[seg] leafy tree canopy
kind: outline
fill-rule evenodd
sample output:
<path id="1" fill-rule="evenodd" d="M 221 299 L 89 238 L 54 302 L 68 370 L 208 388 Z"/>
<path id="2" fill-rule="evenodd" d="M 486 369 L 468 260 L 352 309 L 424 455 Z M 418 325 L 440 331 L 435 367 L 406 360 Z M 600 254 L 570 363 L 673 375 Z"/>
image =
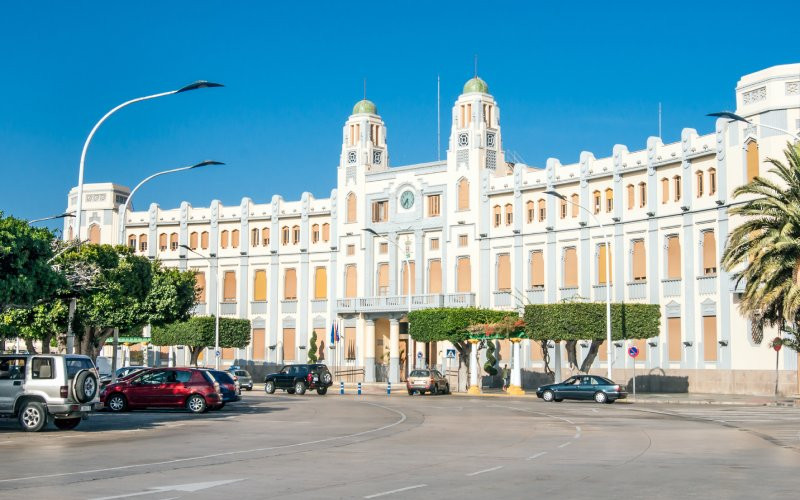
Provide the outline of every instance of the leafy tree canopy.
<path id="1" fill-rule="evenodd" d="M 184 345 L 190 348 L 192 355 L 191 364 L 196 365 L 198 357 L 203 348 L 215 346 L 215 316 L 194 316 L 185 321 L 181 321 L 155 326 L 152 330 L 151 342 L 155 345 Z M 250 340 L 251 325 L 249 319 L 229 318 L 221 317 L 219 321 L 219 339 L 220 347 L 233 348 L 244 348 L 249 344 Z"/>
<path id="2" fill-rule="evenodd" d="M 606 340 L 606 304 L 587 302 L 568 302 L 563 303 L 526 305 L 524 315 L 526 333 L 529 338 L 540 341 L 545 340 Z M 660 324 L 660 308 L 658 304 L 614 303 L 611 307 L 612 331 L 612 340 L 631 339 L 644 339 L 658 336 Z"/>
<path id="3" fill-rule="evenodd" d="M 509 316 L 517 316 L 514 312 L 475 308 L 434 308 L 409 312 L 409 333 L 414 340 L 422 342 L 449 341 L 453 343 L 464 342 L 470 338 L 469 327 L 476 324 L 496 323 Z"/>

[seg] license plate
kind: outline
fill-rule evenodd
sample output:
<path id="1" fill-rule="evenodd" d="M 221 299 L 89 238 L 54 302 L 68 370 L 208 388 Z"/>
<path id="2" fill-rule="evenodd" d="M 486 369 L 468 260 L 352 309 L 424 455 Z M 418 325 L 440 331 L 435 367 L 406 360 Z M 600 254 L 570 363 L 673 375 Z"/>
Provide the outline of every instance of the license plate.
<path id="1" fill-rule="evenodd" d="M 85 412 L 90 412 L 92 409 L 92 407 L 88 405 L 86 405 L 80 407 L 80 411 Z"/>

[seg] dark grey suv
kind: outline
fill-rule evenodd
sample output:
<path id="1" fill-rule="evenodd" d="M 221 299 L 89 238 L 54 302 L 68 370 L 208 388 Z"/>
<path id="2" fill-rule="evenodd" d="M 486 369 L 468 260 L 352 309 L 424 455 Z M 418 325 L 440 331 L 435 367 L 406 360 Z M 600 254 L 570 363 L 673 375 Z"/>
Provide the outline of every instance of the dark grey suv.
<path id="1" fill-rule="evenodd" d="M 270 374 L 265 377 L 265 391 L 269 394 L 274 393 L 276 389 L 284 389 L 287 393 L 302 395 L 308 390 L 316 389 L 318 395 L 324 395 L 333 382 L 331 374 L 326 365 L 322 364 L 297 364 L 284 366 L 279 372 Z"/>

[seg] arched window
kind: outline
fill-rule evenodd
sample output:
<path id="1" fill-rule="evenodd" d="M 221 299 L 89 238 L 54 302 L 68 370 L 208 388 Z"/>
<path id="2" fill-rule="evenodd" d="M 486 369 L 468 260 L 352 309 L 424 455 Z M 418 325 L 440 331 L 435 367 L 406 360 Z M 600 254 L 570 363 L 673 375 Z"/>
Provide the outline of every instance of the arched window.
<path id="1" fill-rule="evenodd" d="M 680 201 L 682 192 L 681 178 L 680 174 L 673 177 L 674 200 L 675 202 Z"/>
<path id="2" fill-rule="evenodd" d="M 73 227 L 70 225 L 68 229 L 68 240 L 70 240 L 74 239 L 74 234 Z"/>
<path id="3" fill-rule="evenodd" d="M 645 182 L 640 182 L 639 184 L 640 200 L 640 207 L 645 207 L 647 203 L 647 186 Z"/>
<path id="4" fill-rule="evenodd" d="M 231 247 L 233 248 L 237 248 L 239 247 L 240 237 L 240 231 L 237 229 L 235 229 L 231 231 Z"/>
<path id="5" fill-rule="evenodd" d="M 284 279 L 284 300 L 297 300 L 297 285 L 296 270 L 293 268 L 289 268 L 285 270 Z"/>
<path id="6" fill-rule="evenodd" d="M 260 244 L 260 240 L 259 236 L 260 236 L 258 228 L 253 228 L 251 231 L 251 247 L 256 247 Z"/>
<path id="7" fill-rule="evenodd" d="M 717 182 L 716 171 L 713 167 L 708 170 L 709 180 L 709 195 L 715 195 L 717 187 Z"/>
<path id="8" fill-rule="evenodd" d="M 90 225 L 88 230 L 89 242 L 93 244 L 100 244 L 101 239 L 100 226 L 96 224 Z"/>
<path id="9" fill-rule="evenodd" d="M 646 257 L 644 241 L 640 239 L 632 241 L 632 273 L 633 281 L 646 281 Z"/>
<path id="10" fill-rule="evenodd" d="M 135 235 L 129 235 L 128 240 L 128 247 L 129 247 L 131 251 L 136 252 L 137 248 L 137 236 Z"/>
<path id="11" fill-rule="evenodd" d="M 566 288 L 578 288 L 578 264 L 576 248 L 574 247 L 568 247 L 563 250 L 563 286 Z"/>
<path id="12" fill-rule="evenodd" d="M 580 198 L 578 194 L 573 194 L 574 195 L 571 195 L 572 209 L 571 217 L 576 218 L 577 217 L 580 209 L 579 206 L 579 202 Z"/>
<path id="13" fill-rule="evenodd" d="M 311 233 L 311 237 L 312 243 L 316 243 L 319 242 L 320 234 L 320 229 L 319 224 L 313 224 L 312 227 Z"/>
<path id="14" fill-rule="evenodd" d="M 613 189 L 608 187 L 605 191 L 605 208 L 607 213 L 609 213 L 613 211 Z"/>
<path id="15" fill-rule="evenodd" d="M 669 199 L 669 179 L 665 177 L 661 179 L 662 199 L 662 204 L 664 204 L 668 203 Z"/>
<path id="16" fill-rule="evenodd" d="M 198 248 L 198 233 L 196 232 L 192 232 L 191 234 L 190 232 L 189 245 L 190 249 L 195 250 Z"/>
<path id="17" fill-rule="evenodd" d="M 635 191 L 633 183 L 626 186 L 627 196 L 627 206 L 628 210 L 630 210 L 634 208 L 635 204 Z"/>
<path id="18" fill-rule="evenodd" d="M 316 267 L 314 277 L 314 299 L 319 300 L 323 300 L 327 299 L 327 271 L 326 267 Z"/>
<path id="19" fill-rule="evenodd" d="M 357 201 L 355 193 L 352 192 L 347 195 L 346 200 L 346 223 L 352 223 L 356 222 L 357 218 Z"/>
<path id="20" fill-rule="evenodd" d="M 457 186 L 457 210 L 469 210 L 469 181 L 465 178 L 463 178 L 458 181 Z"/>
<path id="21" fill-rule="evenodd" d="M 535 219 L 535 206 L 534 202 L 531 200 L 527 202 L 526 203 L 527 223 L 532 223 Z"/>
<path id="22" fill-rule="evenodd" d="M 270 242 L 270 229 L 268 228 L 263 228 L 261 233 L 262 241 L 262 245 L 266 247 L 269 246 Z"/>
<path id="23" fill-rule="evenodd" d="M 466 256 L 457 258 L 456 275 L 456 284 L 457 292 L 465 293 L 466 292 L 472 292 L 471 281 L 471 269 L 470 258 Z"/>
<path id="24" fill-rule="evenodd" d="M 706 276 L 716 275 L 717 271 L 716 246 L 715 234 L 713 230 L 707 230 L 702 233 L 703 261 L 703 274 Z"/>
<path id="25" fill-rule="evenodd" d="M 160 233 L 159 238 L 159 251 L 166 251 L 168 242 L 167 241 L 167 234 L 165 233 Z"/>
<path id="26" fill-rule="evenodd" d="M 600 285 L 606 285 L 606 265 L 608 261 L 608 279 L 613 284 L 613 263 L 611 254 L 607 252 L 611 249 L 607 249 L 605 244 L 603 243 L 598 245 L 597 260 L 597 283 Z"/>
<path id="27" fill-rule="evenodd" d="M 560 199 L 559 202 L 559 210 L 560 218 L 564 220 L 567 216 L 567 201 L 564 199 Z"/>
<path id="28" fill-rule="evenodd" d="M 176 233 L 171 233 L 170 236 L 170 250 L 174 251 L 178 249 L 178 242 L 179 244 L 178 238 L 178 234 Z"/>
<path id="29" fill-rule="evenodd" d="M 357 297 L 357 270 L 355 264 L 350 264 L 345 267 L 345 298 L 353 298 Z"/>
<path id="30" fill-rule="evenodd" d="M 696 182 L 696 195 L 699 199 L 703 194 L 703 172 L 698 170 L 695 174 Z"/>
<path id="31" fill-rule="evenodd" d="M 224 249 L 228 248 L 229 242 L 229 231 L 227 230 L 222 230 L 220 234 L 220 247 Z"/>
<path id="32" fill-rule="evenodd" d="M 433 294 L 442 293 L 442 286 L 441 279 L 442 281 L 441 268 L 441 260 L 437 259 L 429 260 L 428 273 L 428 293 Z"/>
<path id="33" fill-rule="evenodd" d="M 495 205 L 494 208 L 494 227 L 499 227 L 501 224 L 502 219 L 501 208 L 499 205 Z"/>
<path id="34" fill-rule="evenodd" d="M 544 265 L 543 252 L 540 250 L 531 251 L 530 258 L 530 284 L 532 288 L 544 288 Z"/>
<path id="35" fill-rule="evenodd" d="M 544 199 L 539 199 L 537 203 L 538 207 L 538 222 L 542 222 L 546 220 L 546 203 Z"/>
<path id="36" fill-rule="evenodd" d="M 267 301 L 267 287 L 266 270 L 262 269 L 258 269 L 254 271 L 253 286 L 253 301 Z"/>
<path id="37" fill-rule="evenodd" d="M 209 245 L 209 234 L 206 230 L 201 233 L 201 249 L 208 249 Z"/>
<path id="38" fill-rule="evenodd" d="M 148 238 L 147 234 L 141 234 L 139 238 L 139 249 L 142 253 L 143 252 L 147 251 L 148 247 Z"/>
<path id="39" fill-rule="evenodd" d="M 667 279 L 681 279 L 681 251 L 679 237 L 676 235 L 667 236 Z"/>
<path id="40" fill-rule="evenodd" d="M 281 232 L 281 241 L 282 245 L 288 245 L 290 240 L 290 231 L 288 226 L 283 226 Z"/>
<path id="41" fill-rule="evenodd" d="M 599 190 L 595 190 L 593 193 L 593 209 L 595 214 L 599 214 L 601 210 L 601 194 Z"/>
<path id="42" fill-rule="evenodd" d="M 511 276 L 510 255 L 506 253 L 497 255 L 497 271 L 496 283 L 498 291 L 511 291 Z"/>
<path id="43" fill-rule="evenodd" d="M 511 203 L 505 205 L 505 224 L 510 226 L 513 222 L 513 207 Z"/>
<path id="44" fill-rule="evenodd" d="M 324 242 L 328 242 L 330 238 L 330 225 L 327 223 L 323 223 L 322 228 L 322 239 Z"/>
<path id="45" fill-rule="evenodd" d="M 300 226 L 296 225 L 292 227 L 292 243 L 295 244 L 299 244 L 300 242 Z"/>
<path id="46" fill-rule="evenodd" d="M 747 143 L 746 152 L 746 182 L 750 182 L 759 175 L 759 147 L 757 141 L 751 141 Z"/>

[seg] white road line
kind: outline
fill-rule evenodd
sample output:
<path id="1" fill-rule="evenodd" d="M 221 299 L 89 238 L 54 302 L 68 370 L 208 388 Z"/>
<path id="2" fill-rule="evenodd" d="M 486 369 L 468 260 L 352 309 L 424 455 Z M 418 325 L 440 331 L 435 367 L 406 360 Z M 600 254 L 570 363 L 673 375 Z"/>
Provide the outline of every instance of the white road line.
<path id="1" fill-rule="evenodd" d="M 497 466 L 495 467 L 478 471 L 470 473 L 467 473 L 466 476 L 473 476 L 485 473 L 490 472 L 503 468 L 503 466 Z"/>
<path id="2" fill-rule="evenodd" d="M 532 460 L 542 456 L 546 454 L 548 452 L 540 452 L 538 453 L 533 455 L 527 458 L 527 460 Z"/>
<path id="3" fill-rule="evenodd" d="M 591 411 L 595 413 L 598 413 L 599 410 L 595 408 L 594 407 Z"/>
<path id="4" fill-rule="evenodd" d="M 420 484 L 393 490 L 388 491 L 374 494 L 362 497 L 365 499 L 370 499 L 402 492 L 428 486 L 425 484 Z"/>
<path id="5" fill-rule="evenodd" d="M 558 446 L 558 448 L 563 448 L 568 446 L 573 442 L 566 442 Z"/>
<path id="6" fill-rule="evenodd" d="M 401 424 L 407 420 L 407 416 L 403 412 L 373 402 L 363 402 L 367 404 L 388 410 L 398 414 L 402 417 L 395 422 L 380 427 L 357 433 L 291 444 L 216 453 L 155 462 L 135 464 L 113 467 L 61 473 L 47 474 L 4 479 L 0 479 L 0 483 L 5 483 L 29 480 L 71 476 L 114 471 L 187 462 L 221 457 L 292 448 L 346 439 L 381 431 Z"/>

